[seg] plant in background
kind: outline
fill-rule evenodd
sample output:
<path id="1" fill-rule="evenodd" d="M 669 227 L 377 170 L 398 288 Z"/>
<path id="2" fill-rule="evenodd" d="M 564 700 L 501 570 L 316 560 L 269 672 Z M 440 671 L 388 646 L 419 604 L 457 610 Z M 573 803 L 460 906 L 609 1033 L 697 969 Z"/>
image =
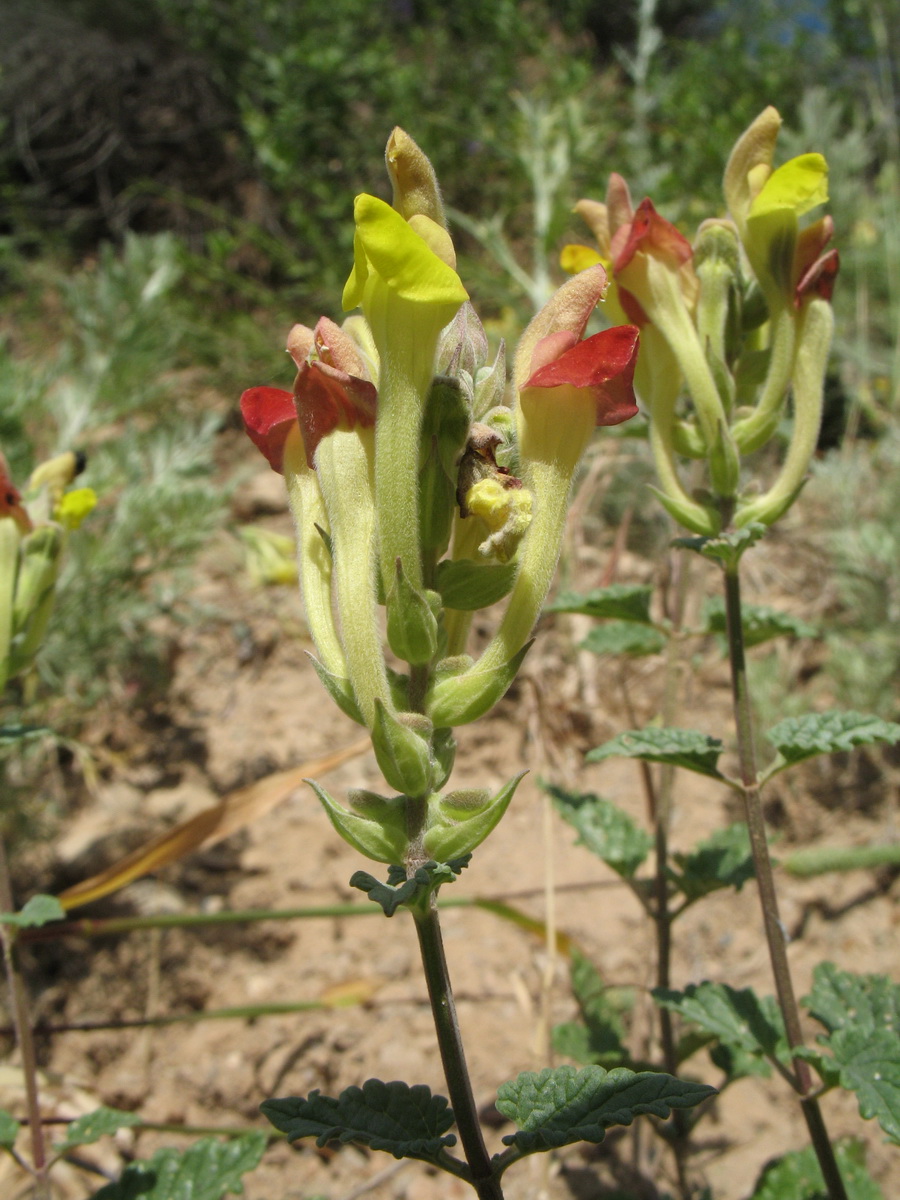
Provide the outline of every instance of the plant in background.
<path id="1" fill-rule="evenodd" d="M 671 725 L 678 699 L 671 689 L 662 708 L 664 725 L 626 732 L 588 754 L 593 762 L 619 754 L 664 767 L 659 789 L 643 768 L 654 832 L 650 839 L 608 801 L 554 790 L 558 805 L 588 844 L 633 886 L 658 929 L 657 997 L 666 1070 L 675 1071 L 683 1056 L 670 1018 L 673 1011 L 717 1043 L 715 1061 L 731 1080 L 769 1061 L 796 1091 L 828 1197 L 841 1200 L 861 1185 L 865 1168 L 844 1152 L 839 1165 L 825 1128 L 817 1097 L 838 1083 L 857 1092 L 862 1116 L 877 1116 L 889 1139 L 900 1142 L 896 1082 L 900 1065 L 894 1028 L 900 989 L 881 976 L 858 978 L 823 963 L 806 1004 L 827 1031 L 817 1040 L 829 1053 L 805 1047 L 770 861 L 760 793 L 765 782 L 788 767 L 813 756 L 872 742 L 900 740 L 900 726 L 854 712 L 824 712 L 783 719 L 765 733 L 777 752 L 765 768 L 758 765 L 745 656 L 746 646 L 798 629 L 783 615 L 741 605 L 741 558 L 794 503 L 805 483 L 818 436 L 833 320 L 830 299 L 838 264 L 829 216 L 802 225 L 800 218 L 827 200 L 827 166 L 821 154 L 801 154 L 775 169 L 773 159 L 781 117 L 768 107 L 739 139 L 726 166 L 724 188 L 731 219 L 705 221 L 692 245 L 645 200 L 635 210 L 622 177 L 612 175 L 606 204 L 582 200 L 577 207 L 599 242 L 599 252 L 568 246 L 562 260 L 571 270 L 599 260 L 608 263 L 615 283 L 610 302 L 641 326 L 641 349 L 634 379 L 647 412 L 661 504 L 692 536 L 674 543 L 713 562 L 723 573 L 724 604 L 708 613 L 708 629 L 725 632 L 730 662 L 739 765 L 734 777 L 719 770 L 722 740 Z M 708 982 L 673 992 L 668 979 L 672 921 L 701 897 L 723 886 L 741 887 L 752 874 L 757 880 L 778 1001 Z M 721 831 L 686 855 L 668 853 L 672 772 L 677 766 L 714 778 L 735 790 L 744 803 L 746 824 Z M 601 644 L 641 652 L 683 635 L 684 594 L 668 622 L 651 621 L 649 588 L 616 587 L 560 598 L 553 608 L 623 621 Z M 621 1061 L 621 1044 L 598 978 L 577 982 L 587 1029 L 562 1039 L 596 1061 Z M 755 473 L 768 458 L 747 458 L 774 439 L 787 414 L 790 395 L 790 434 L 772 482 L 758 483 Z M 691 1114 L 676 1114 L 674 1141 L 682 1196 L 690 1195 L 685 1156 Z M 655 878 L 650 889 L 633 878 L 655 842 Z M 691 460 L 705 468 L 703 487 L 687 484 L 684 463 Z M 767 1174 L 760 1182 L 756 1196 L 801 1194 L 777 1190 Z M 794 1175 L 782 1187 L 799 1187 Z"/>
<path id="2" fill-rule="evenodd" d="M 323 317 L 314 328 L 294 326 L 286 344 L 298 370 L 292 393 L 262 386 L 245 392 L 240 403 L 249 435 L 285 479 L 296 526 L 302 589 L 321 682 L 341 709 L 369 730 L 378 764 L 393 795 L 357 790 L 343 804 L 312 784 L 337 832 L 364 855 L 390 865 L 387 884 L 362 871 L 350 880 L 390 915 L 405 907 L 414 917 L 452 1107 L 425 1087 L 371 1080 L 335 1099 L 319 1096 L 268 1100 L 262 1110 L 290 1138 L 355 1141 L 428 1162 L 470 1183 L 480 1197 L 500 1197 L 502 1172 L 525 1155 L 578 1140 L 602 1141 L 607 1125 L 699 1103 L 712 1089 L 659 1073 L 566 1068 L 526 1074 L 500 1088 L 498 1106 L 520 1126 L 501 1154 L 489 1157 L 475 1110 L 441 940 L 436 893 L 455 878 L 503 816 L 521 776 L 513 777 L 495 796 L 482 789 L 446 790 L 455 754 L 454 728 L 483 716 L 509 688 L 523 657 L 556 568 L 573 472 L 597 425 L 616 425 L 637 413 L 631 384 L 639 334 L 627 324 L 584 338 L 587 321 L 606 288 L 606 271 L 596 265 L 564 285 L 541 309 L 520 339 L 514 361 L 515 406 L 507 408 L 503 347 L 489 363 L 486 338 L 458 274 L 433 168 L 414 142 L 397 128 L 386 147 L 394 206 L 364 194 L 356 198 L 354 266 L 344 291 L 344 310 L 363 309 L 340 326 Z M 504 613 L 494 637 L 476 660 L 465 653 L 471 614 L 506 597 Z M 448 1154 L 455 1121 L 466 1161 Z M 399 672 L 388 665 L 387 650 L 407 667 Z"/>
<path id="3" fill-rule="evenodd" d="M 196 315 L 178 294 L 184 275 L 176 240 L 167 234 L 145 238 L 129 235 L 122 254 L 105 245 L 95 265 L 63 278 L 57 272 L 42 280 L 60 293 L 54 354 L 46 357 L 46 319 L 41 326 L 40 355 L 22 350 L 0 356 L 0 437 L 12 469 L 22 476 L 38 460 L 70 446 L 84 447 L 88 455 L 86 478 L 99 497 L 98 510 L 67 552 L 53 623 L 43 644 L 37 666 L 44 682 L 76 708 L 93 705 L 112 688 L 159 685 L 161 660 L 158 616 L 183 614 L 184 570 L 225 516 L 225 490 L 212 480 L 214 440 L 221 423 L 216 413 L 196 414 L 197 367 L 186 371 L 188 338 Z"/>

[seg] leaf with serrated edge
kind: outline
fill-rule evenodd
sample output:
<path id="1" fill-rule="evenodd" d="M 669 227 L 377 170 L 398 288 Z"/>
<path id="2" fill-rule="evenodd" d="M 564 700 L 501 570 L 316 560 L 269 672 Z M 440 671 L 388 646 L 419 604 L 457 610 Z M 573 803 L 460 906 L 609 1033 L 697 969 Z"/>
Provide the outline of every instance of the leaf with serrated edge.
<path id="1" fill-rule="evenodd" d="M 445 1097 L 434 1095 L 426 1085 L 411 1086 L 399 1081 L 387 1083 L 371 1078 L 360 1087 L 350 1086 L 337 1098 L 322 1096 L 316 1089 L 306 1098 L 299 1097 L 267 1100 L 261 1106 L 261 1112 L 291 1141 L 314 1136 L 321 1147 L 331 1140 L 360 1143 L 390 1153 L 396 1158 L 413 1157 L 433 1162 L 445 1146 L 455 1145 L 456 1136 L 447 1132 L 455 1119 Z"/>
<path id="2" fill-rule="evenodd" d="M 676 728 L 651 728 L 625 732 L 612 740 L 590 751 L 586 757 L 586 761 L 597 762 L 615 756 L 630 757 L 682 767 L 720 780 L 724 779 L 716 766 L 723 749 L 722 741 L 696 731 Z"/>
<path id="3" fill-rule="evenodd" d="M 747 829 L 745 823 L 739 822 L 715 832 L 689 852 L 672 854 L 681 872 L 675 879 L 676 885 L 688 900 L 692 901 L 721 888 L 730 887 L 740 890 L 745 882 L 755 876 Z"/>
<path id="4" fill-rule="evenodd" d="M 625 621 L 616 620 L 607 622 L 591 630 L 580 644 L 582 648 L 599 655 L 612 654 L 626 654 L 636 657 L 660 653 L 665 648 L 666 640 L 664 635 L 654 627 Z"/>
<path id="5" fill-rule="evenodd" d="M 168 1148 L 159 1150 L 148 1160 L 136 1162 L 127 1167 L 118 1181 L 105 1186 L 91 1196 L 91 1200 L 221 1200 L 225 1195 L 243 1192 L 241 1177 L 257 1166 L 266 1147 L 267 1139 L 264 1133 L 254 1131 L 224 1142 L 214 1138 L 203 1138 L 183 1152 Z"/>
<path id="6" fill-rule="evenodd" d="M 595 1064 L 577 1070 L 570 1066 L 522 1073 L 513 1081 L 503 1084 L 498 1091 L 497 1109 L 519 1126 L 518 1132 L 503 1137 L 503 1142 L 527 1154 L 582 1141 L 601 1143 L 608 1128 L 614 1125 L 629 1125 L 637 1115 L 652 1114 L 666 1119 L 672 1109 L 692 1107 L 716 1093 L 715 1088 L 655 1072 L 634 1072 L 624 1067 L 607 1071 Z"/>
<path id="7" fill-rule="evenodd" d="M 900 1037 L 900 987 L 884 975 L 872 974 L 857 974 L 841 970 L 829 962 L 822 962 L 814 968 L 812 992 L 801 1001 L 809 1010 L 811 1015 L 832 1033 L 841 1028 L 852 1028 L 867 1033 L 883 1030 Z"/>
<path id="8" fill-rule="evenodd" d="M 900 1145 L 900 1042 L 895 1033 L 883 1030 L 867 1033 L 853 1027 L 836 1030 L 826 1042 L 840 1068 L 840 1079 L 843 1087 L 856 1092 L 861 1116 L 865 1119 L 875 1117 L 891 1141 Z"/>
<path id="9" fill-rule="evenodd" d="M 830 711 L 823 713 L 813 713 L 782 720 L 766 733 L 766 737 L 776 748 L 784 760 L 784 765 L 792 765 L 815 755 L 850 751 L 858 746 L 878 742 L 895 743 L 900 740 L 900 724 L 885 721 L 875 716 L 851 711 Z"/>
<path id="10" fill-rule="evenodd" d="M 73 1121 L 67 1127 L 65 1139 L 54 1146 L 55 1152 L 62 1153 L 79 1146 L 92 1144 L 104 1136 L 115 1134 L 120 1128 L 141 1124 L 141 1117 L 135 1113 L 118 1110 L 104 1106 Z"/>
<path id="11" fill-rule="evenodd" d="M 4 1147 L 8 1148 L 13 1146 L 16 1140 L 20 1127 L 20 1122 L 9 1113 L 4 1110 L 0 1110 L 0 1147 Z"/>
<path id="12" fill-rule="evenodd" d="M 591 793 L 572 793 L 554 785 L 545 785 L 545 789 L 553 797 L 556 808 L 567 822 L 575 828 L 579 835 L 577 844 L 583 845 L 626 879 L 632 878 L 636 870 L 645 860 L 653 844 L 651 835 L 637 826 L 628 815 L 611 802 Z"/>
<path id="13" fill-rule="evenodd" d="M 812 1146 L 803 1150 L 791 1152 L 774 1162 L 766 1165 L 749 1200 L 823 1200 L 826 1194 L 824 1180 Z M 883 1192 L 868 1173 L 865 1164 L 865 1150 L 862 1143 L 854 1141 L 836 1143 L 834 1147 L 837 1165 L 848 1194 L 854 1200 L 884 1200 Z"/>
<path id="14" fill-rule="evenodd" d="M 769 607 L 743 604 L 741 612 L 745 647 L 750 648 L 778 637 L 811 638 L 818 634 L 816 628 L 798 617 Z M 722 597 L 709 597 L 704 606 L 704 632 L 724 635 L 726 631 L 726 619 L 724 603 Z"/>
<path id="15" fill-rule="evenodd" d="M 774 997 L 759 997 L 749 988 L 738 991 L 726 985 L 707 981 L 690 985 L 682 992 L 659 988 L 653 989 L 652 994 L 656 1002 L 718 1037 L 723 1044 L 736 1046 L 745 1052 L 765 1056 L 784 1056 L 787 1048 L 784 1038 L 783 1025 Z"/>
<path id="16" fill-rule="evenodd" d="M 52 921 L 65 919 L 66 913 L 57 898 L 49 895 L 40 894 L 31 897 L 19 913 L 0 913 L 0 923 L 11 925 L 21 928 L 32 928 L 41 926 Z"/>
<path id="17" fill-rule="evenodd" d="M 587 593 L 563 592 L 551 603 L 545 607 L 545 612 L 571 613 L 585 614 L 596 618 L 610 618 L 624 621 L 650 624 L 650 605 L 652 590 L 651 586 L 615 584 L 604 588 L 595 589 Z"/>

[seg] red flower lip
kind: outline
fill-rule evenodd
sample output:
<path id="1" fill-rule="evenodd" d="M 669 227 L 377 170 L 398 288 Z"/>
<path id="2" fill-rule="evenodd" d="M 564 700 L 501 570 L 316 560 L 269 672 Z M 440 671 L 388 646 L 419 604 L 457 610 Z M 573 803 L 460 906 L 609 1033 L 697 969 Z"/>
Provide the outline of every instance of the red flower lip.
<path id="1" fill-rule="evenodd" d="M 596 425 L 601 426 L 617 425 L 636 415 L 639 410 L 634 397 L 633 382 L 640 332 L 635 326 L 626 325 L 607 329 L 573 345 L 552 361 L 537 368 L 523 387 L 547 389 L 566 386 L 590 393 L 596 405 Z M 540 353 L 536 346 L 535 357 Z"/>
<path id="2" fill-rule="evenodd" d="M 346 369 L 363 370 L 362 360 L 349 337 L 334 323 L 322 317 L 314 331 L 298 325 L 293 328 L 288 340 L 288 350 L 299 366 L 292 393 L 271 387 L 256 387 L 244 392 L 241 398 L 241 409 L 247 433 L 276 471 L 282 474 L 285 443 L 295 423 L 299 423 L 308 465 L 312 469 L 317 447 L 322 438 L 335 429 L 349 430 L 357 426 L 370 427 L 375 423 L 377 392 L 372 382 Z M 309 362 L 305 356 L 314 350 L 321 355 Z"/>
<path id="3" fill-rule="evenodd" d="M 261 386 L 246 390 L 241 396 L 240 403 L 241 412 L 247 434 L 277 473 L 283 473 L 284 447 L 290 432 L 297 421 L 297 413 L 293 395 L 287 391 L 270 387 Z"/>
<path id="4" fill-rule="evenodd" d="M 611 251 L 614 262 L 614 269 L 617 274 L 629 265 L 637 251 L 645 252 L 677 269 L 691 260 L 693 252 L 690 242 L 673 225 L 658 214 L 651 200 L 645 197 L 636 210 L 630 225 L 624 225 L 617 230 L 612 240 Z"/>

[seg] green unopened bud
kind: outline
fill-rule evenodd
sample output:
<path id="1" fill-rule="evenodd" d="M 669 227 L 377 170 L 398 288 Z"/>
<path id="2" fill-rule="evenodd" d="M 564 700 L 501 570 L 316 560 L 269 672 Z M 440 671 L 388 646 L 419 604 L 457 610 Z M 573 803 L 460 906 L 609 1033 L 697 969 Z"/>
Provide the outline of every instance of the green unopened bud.
<path id="1" fill-rule="evenodd" d="M 802 488 L 817 442 L 821 423 L 824 383 L 834 323 L 833 311 L 827 300 L 815 297 L 809 303 L 801 319 L 792 382 L 794 405 L 794 426 L 785 462 L 772 488 L 763 496 L 739 506 L 734 523 L 740 528 L 757 521 L 769 526 L 791 506 Z"/>
<path id="2" fill-rule="evenodd" d="M 9 661 L 13 627 L 13 615 L 21 535 L 18 525 L 13 517 L 0 517 L 0 693 L 5 686 L 10 674 Z"/>
<path id="3" fill-rule="evenodd" d="M 431 661 L 437 652 L 438 642 L 438 630 L 437 613 L 440 609 L 440 597 L 434 592 L 422 592 L 412 586 L 406 578 L 400 558 L 398 559 L 392 586 L 386 600 L 388 640 L 392 650 L 398 657 L 413 665 L 422 665 Z"/>
<path id="4" fill-rule="evenodd" d="M 717 428 L 717 435 L 714 443 L 710 448 L 708 457 L 710 476 L 715 493 L 720 497 L 730 498 L 736 495 L 740 477 L 740 459 L 733 439 L 724 422 L 719 421 Z"/>
<path id="5" fill-rule="evenodd" d="M 13 612 L 13 624 L 9 663 L 10 674 L 15 675 L 27 669 L 32 663 L 43 641 L 55 601 L 55 590 L 63 535 L 59 526 L 40 526 L 22 541 Z"/>
<path id="6" fill-rule="evenodd" d="M 740 277 L 740 260 L 737 230 L 729 221 L 711 220 L 701 225 L 695 245 L 693 263 L 700 285 L 696 316 L 697 329 L 711 365 L 718 363 L 724 365 L 728 357 L 727 331 L 739 323 Z M 721 394 L 722 387 L 717 378 Z"/>
<path id="7" fill-rule="evenodd" d="M 671 435 L 673 448 L 677 453 L 689 458 L 704 459 L 708 458 L 708 448 L 701 432 L 692 422 L 684 420 L 675 420 L 672 425 Z"/>
<path id="8" fill-rule="evenodd" d="M 439 557 L 445 552 L 449 544 L 455 505 L 457 464 L 466 443 L 471 413 L 470 402 L 457 380 L 440 376 L 434 380 L 426 403 L 421 431 L 418 505 L 421 543 L 423 549 Z"/>
<path id="9" fill-rule="evenodd" d="M 430 797 L 428 807 L 428 825 L 424 838 L 425 851 L 438 861 L 444 861 L 472 852 L 494 829 L 509 806 L 518 784 L 526 772 L 522 772 L 504 785 L 492 800 L 487 790 L 474 789 L 452 792 L 445 796 L 437 794 Z"/>
<path id="10" fill-rule="evenodd" d="M 344 840 L 367 857 L 379 862 L 391 864 L 402 863 L 406 856 L 409 842 L 406 826 L 404 797 L 385 798 L 369 792 L 350 793 L 350 801 L 355 811 L 349 811 L 332 798 L 325 789 L 313 780 L 306 780 L 314 790 L 336 830 Z"/>
<path id="11" fill-rule="evenodd" d="M 721 531 L 721 520 L 719 515 L 712 507 L 690 500 L 684 496 L 677 496 L 650 485 L 651 490 L 674 519 L 685 528 L 704 537 L 714 537 Z"/>
<path id="12" fill-rule="evenodd" d="M 488 421 L 487 415 L 492 409 L 503 406 L 507 385 L 505 343 L 501 341 L 494 362 L 491 366 L 480 368 L 475 377 L 475 386 L 474 409 L 475 419 Z M 510 413 L 510 430 L 515 425 Z"/>
<path id="13" fill-rule="evenodd" d="M 53 589 L 57 578 L 62 540 L 62 532 L 58 526 L 47 525 L 38 528 L 22 540 L 19 572 L 17 581 L 13 617 L 14 630 L 21 631 L 48 591 Z"/>
<path id="14" fill-rule="evenodd" d="M 465 376 L 474 389 L 475 376 L 483 367 L 487 359 L 488 347 L 487 337 L 480 319 L 472 303 L 467 300 L 461 307 L 457 315 L 441 334 L 436 360 L 436 373 L 456 378 Z"/>
<path id="15" fill-rule="evenodd" d="M 462 674 L 438 677 L 428 695 L 426 709 L 435 727 L 452 727 L 472 722 L 486 713 L 506 693 L 533 642 L 529 641 L 509 660 L 498 669 L 489 666 L 485 668 L 478 663 Z"/>
<path id="16" fill-rule="evenodd" d="M 433 723 L 421 714 L 415 713 L 392 714 L 380 701 L 376 701 L 376 714 L 371 736 L 376 759 L 383 775 L 391 787 L 411 797 L 421 797 L 432 790 L 433 769 L 429 742 Z"/>
<path id="17" fill-rule="evenodd" d="M 435 729 L 432 739 L 432 748 L 433 762 L 435 771 L 433 783 L 433 788 L 438 789 L 444 785 L 451 774 L 455 760 L 457 745 L 452 729 L 448 728 Z"/>

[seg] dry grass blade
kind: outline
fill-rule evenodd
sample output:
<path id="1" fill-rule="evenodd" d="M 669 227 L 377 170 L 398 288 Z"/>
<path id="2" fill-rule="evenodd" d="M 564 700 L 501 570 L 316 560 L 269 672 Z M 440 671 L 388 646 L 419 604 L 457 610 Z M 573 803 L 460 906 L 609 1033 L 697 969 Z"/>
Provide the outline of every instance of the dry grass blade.
<path id="1" fill-rule="evenodd" d="M 322 775 L 370 749 L 369 738 L 364 738 L 335 753 L 268 776 L 227 796 L 221 801 L 146 843 L 95 875 L 67 889 L 57 897 L 65 910 L 71 910 L 119 890 L 127 884 L 182 858 L 193 851 L 208 848 L 266 814 L 298 787 L 303 780 L 313 775 Z"/>

